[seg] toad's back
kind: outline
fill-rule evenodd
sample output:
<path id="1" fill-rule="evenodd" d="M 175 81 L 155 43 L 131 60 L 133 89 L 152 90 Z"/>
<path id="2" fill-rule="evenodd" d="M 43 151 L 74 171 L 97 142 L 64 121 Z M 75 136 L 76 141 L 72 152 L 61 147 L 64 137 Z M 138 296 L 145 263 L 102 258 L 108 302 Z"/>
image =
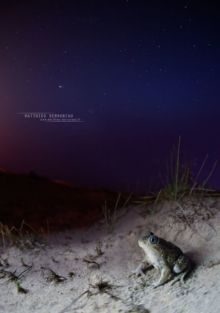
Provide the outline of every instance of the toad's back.
<path id="1" fill-rule="evenodd" d="M 183 254 L 182 250 L 170 242 L 160 238 L 159 243 L 155 248 L 157 249 L 159 253 L 157 254 L 160 255 L 170 266 L 174 265 L 174 264 L 179 257 L 179 256 Z"/>

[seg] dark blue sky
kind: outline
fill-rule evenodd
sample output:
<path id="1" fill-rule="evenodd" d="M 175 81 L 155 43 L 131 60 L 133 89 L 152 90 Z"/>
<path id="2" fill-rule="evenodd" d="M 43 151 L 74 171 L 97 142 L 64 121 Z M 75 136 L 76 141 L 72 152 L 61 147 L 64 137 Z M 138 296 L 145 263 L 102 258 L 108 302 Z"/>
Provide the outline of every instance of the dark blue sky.
<path id="1" fill-rule="evenodd" d="M 20 1 L 16 4 L 7 2 L 0 7 L 0 137 L 1 147 L 0 166 L 17 171 L 28 171 L 33 170 L 44 175 L 70 180 L 77 184 L 127 190 L 144 190 L 161 183 L 159 173 L 164 170 L 172 148 L 181 135 L 183 158 L 192 162 L 195 172 L 208 152 L 209 158 L 204 173 L 206 175 L 215 160 L 219 159 L 220 108 L 219 104 L 220 8 L 214 1 L 143 1 L 137 0 L 95 1 L 37 1 L 30 3 Z M 83 119 L 84 123 L 49 123 L 25 119 L 17 112 L 40 112 L 73 113 L 75 117 Z M 214 186 L 219 187 L 220 170 L 217 168 L 211 182 Z"/>

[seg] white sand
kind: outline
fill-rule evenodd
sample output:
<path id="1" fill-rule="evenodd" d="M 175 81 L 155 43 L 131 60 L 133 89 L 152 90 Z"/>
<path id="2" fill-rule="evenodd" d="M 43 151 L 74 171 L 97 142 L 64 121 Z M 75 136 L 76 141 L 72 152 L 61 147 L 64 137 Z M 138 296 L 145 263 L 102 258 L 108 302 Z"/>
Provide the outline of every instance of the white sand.
<path id="1" fill-rule="evenodd" d="M 24 270 L 21 259 L 28 264 L 33 264 L 32 269 L 25 273 L 21 279 L 21 285 L 30 291 L 26 294 L 18 293 L 15 284 L 4 278 L 0 279 L 0 313 L 34 312 L 47 313 L 131 312 L 174 313 L 220 313 L 220 222 L 220 202 L 213 199 L 208 199 L 199 206 L 198 201 L 188 200 L 183 202 L 183 209 L 178 207 L 178 215 L 183 214 L 180 220 L 174 218 L 176 210 L 176 204 L 166 203 L 151 207 L 147 211 L 136 207 L 130 207 L 127 213 L 116 223 L 112 233 L 108 232 L 105 224 L 101 223 L 87 230 L 74 230 L 59 234 L 51 234 L 44 246 L 32 249 L 22 250 L 16 247 L 11 247 L 1 251 L 1 259 L 7 259 L 10 265 L 8 268 L 1 266 L 0 270 L 16 271 L 17 275 Z M 142 232 L 147 229 L 152 230 L 158 235 L 176 244 L 186 252 L 198 263 L 194 271 L 184 284 L 179 281 L 173 285 L 171 281 L 155 290 L 150 284 L 158 277 L 158 273 L 153 269 L 147 273 L 145 281 L 140 278 L 128 277 L 137 266 L 144 256 L 136 241 Z M 46 281 L 49 271 L 40 269 L 41 267 L 48 268 L 67 278 L 64 282 L 57 283 Z M 101 278 L 108 281 L 114 286 L 101 294 L 96 287 L 91 287 Z M 105 253 L 94 260 L 101 265 L 98 269 L 96 264 L 88 264 L 83 258 L 91 260 L 91 256 L 96 256 L 96 245 L 101 241 L 101 250 Z M 189 224 L 196 209 L 199 215 L 195 223 Z M 203 221 L 208 212 L 216 212 L 215 216 Z M 70 272 L 76 273 L 73 277 L 68 276 Z M 181 222 L 184 217 L 185 223 Z"/>

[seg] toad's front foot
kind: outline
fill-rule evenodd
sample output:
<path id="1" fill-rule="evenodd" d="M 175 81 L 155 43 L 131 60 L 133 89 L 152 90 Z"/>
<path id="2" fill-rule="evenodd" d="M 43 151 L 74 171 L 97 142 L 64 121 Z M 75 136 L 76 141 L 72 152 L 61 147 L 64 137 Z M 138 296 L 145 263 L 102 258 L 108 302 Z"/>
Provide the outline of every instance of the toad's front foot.
<path id="1" fill-rule="evenodd" d="M 133 272 L 132 270 L 132 274 L 128 277 L 132 276 L 136 276 L 137 277 L 141 276 L 145 276 L 145 274 L 146 270 L 150 269 L 152 266 L 153 265 L 149 265 L 147 262 L 143 261 Z"/>

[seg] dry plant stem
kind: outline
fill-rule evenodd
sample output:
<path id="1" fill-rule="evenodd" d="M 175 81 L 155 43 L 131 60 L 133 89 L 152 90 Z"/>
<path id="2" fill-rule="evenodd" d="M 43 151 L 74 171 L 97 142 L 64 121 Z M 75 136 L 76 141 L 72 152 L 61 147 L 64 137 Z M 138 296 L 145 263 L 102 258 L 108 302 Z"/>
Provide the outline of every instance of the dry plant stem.
<path id="1" fill-rule="evenodd" d="M 199 169 L 199 171 L 198 171 L 194 180 L 194 182 L 190 190 L 189 195 L 193 195 L 192 194 L 195 189 L 197 185 L 197 181 L 205 165 L 208 158 L 208 154 L 207 154 L 204 159 Z"/>
<path id="2" fill-rule="evenodd" d="M 175 172 L 175 184 L 174 197 L 175 201 L 177 199 L 178 187 L 179 177 L 179 173 L 180 157 L 180 149 L 181 137 L 179 136 L 178 144 L 177 153 L 176 165 Z"/>
<path id="3" fill-rule="evenodd" d="M 114 214 L 115 215 L 116 215 L 116 211 L 118 207 L 119 202 L 121 197 L 121 193 L 119 193 L 117 198 L 116 201 L 114 208 L 114 212 L 113 210 Z M 115 216 L 114 215 L 114 217 L 115 217 Z"/>
<path id="4" fill-rule="evenodd" d="M 204 181 L 202 185 L 203 189 L 204 187 L 207 183 L 212 175 L 217 165 L 217 161 L 216 160 L 212 167 L 207 177 Z"/>
<path id="5" fill-rule="evenodd" d="M 4 248 L 6 247 L 6 240 L 9 240 L 10 244 L 14 243 L 13 242 L 13 232 L 17 230 L 16 229 L 14 226 L 10 228 L 9 229 L 8 225 L 4 225 L 3 223 L 0 223 L 0 230 L 2 242 L 3 249 Z"/>
<path id="6" fill-rule="evenodd" d="M 125 201 L 122 207 L 126 207 L 130 200 L 133 194 L 132 192 L 131 192 Z"/>
<path id="7" fill-rule="evenodd" d="M 96 252 L 96 256 L 97 258 L 103 255 L 104 253 L 102 250 L 102 242 L 101 244 L 100 240 L 96 246 L 95 250 Z"/>
<path id="8" fill-rule="evenodd" d="M 97 262 L 93 260 L 86 258 L 83 259 L 84 262 L 89 264 L 93 264 L 97 266 L 97 268 L 100 268 L 100 264 Z"/>
<path id="9" fill-rule="evenodd" d="M 106 200 L 103 207 L 103 209 L 104 219 L 107 226 L 110 232 L 112 229 L 115 223 L 119 217 L 118 215 L 117 217 L 117 211 L 118 209 L 121 196 L 121 193 L 119 193 L 117 198 L 113 209 L 107 207 L 107 205 Z M 126 203 L 130 200 L 128 199 L 124 202 Z"/>

